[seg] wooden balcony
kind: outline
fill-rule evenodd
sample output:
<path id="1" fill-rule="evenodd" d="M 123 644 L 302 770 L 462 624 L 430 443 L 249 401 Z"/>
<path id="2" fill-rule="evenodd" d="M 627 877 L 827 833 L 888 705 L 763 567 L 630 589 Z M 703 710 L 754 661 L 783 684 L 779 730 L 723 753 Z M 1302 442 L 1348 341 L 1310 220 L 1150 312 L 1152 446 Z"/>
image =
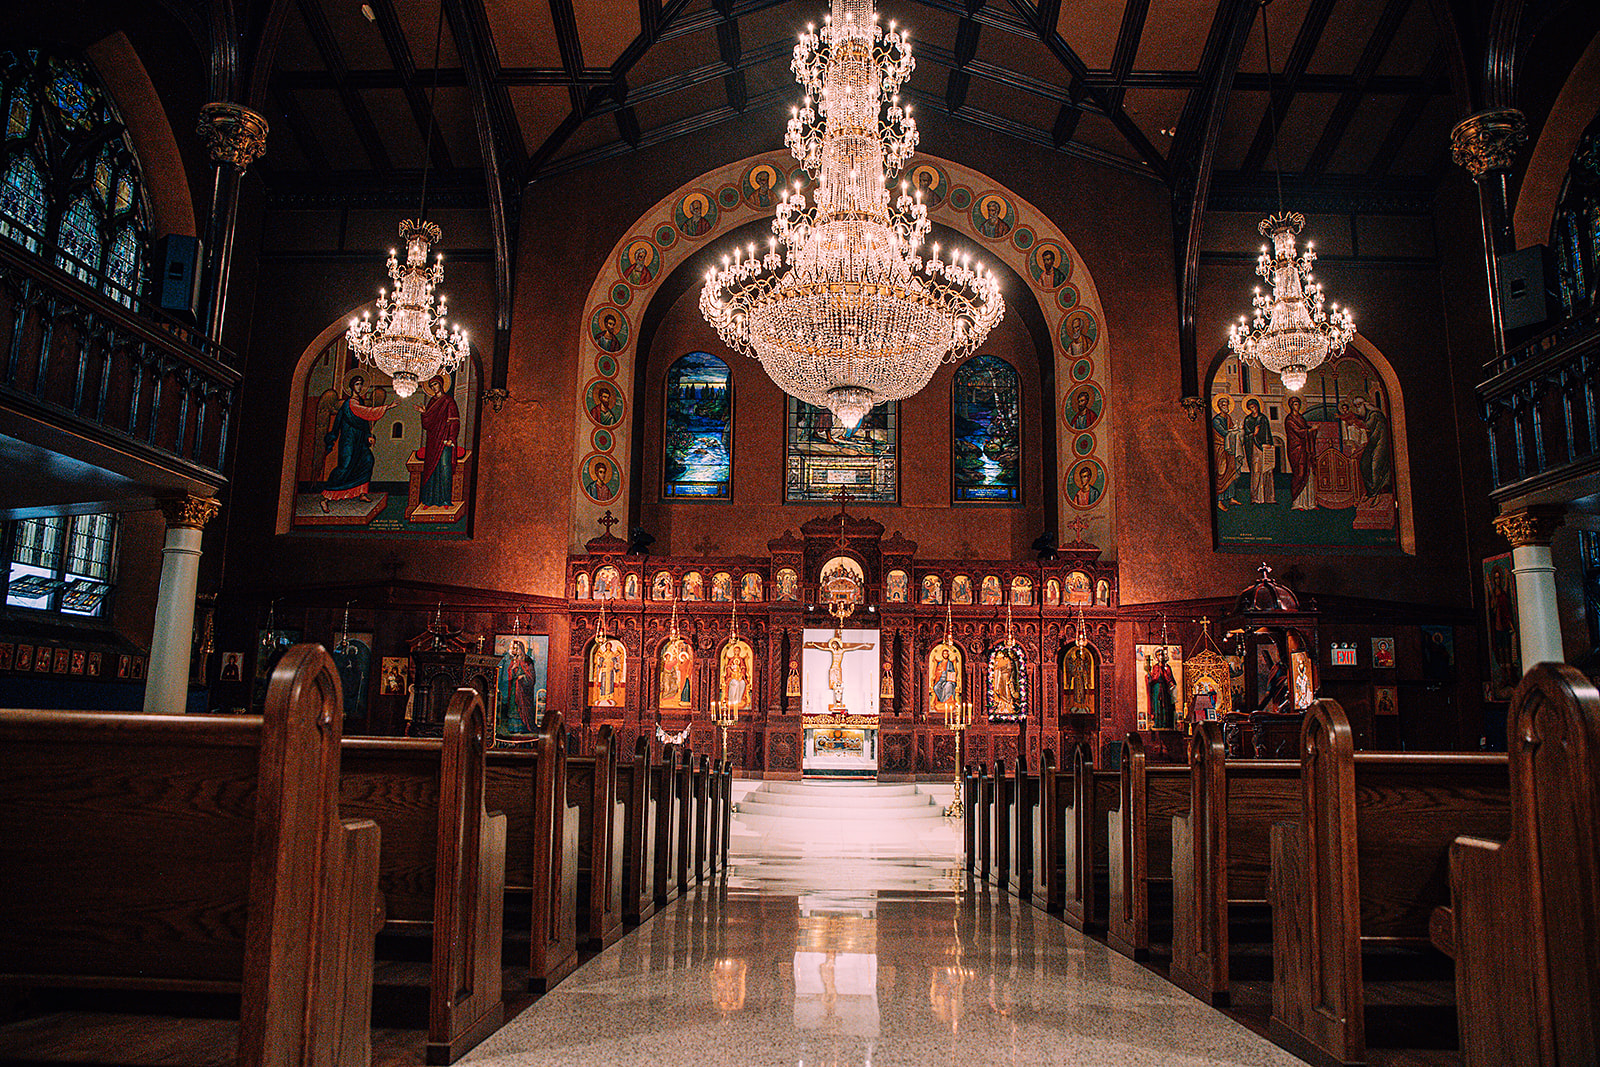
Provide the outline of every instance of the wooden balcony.
<path id="1" fill-rule="evenodd" d="M 144 498 L 172 491 L 216 493 L 225 483 L 229 441 L 241 375 L 191 331 L 142 314 L 19 247 L 0 240 L 0 433 L 11 439 L 1 451 L 16 478 L 0 479 L 0 510 L 16 515 L 34 507 Z"/>
<path id="2" fill-rule="evenodd" d="M 1600 311 L 1591 310 L 1572 317 L 1514 349 L 1487 367 L 1490 376 L 1478 386 L 1480 413 L 1488 428 L 1492 485 L 1491 498 L 1501 505 L 1568 502 L 1600 492 L 1600 423 L 1597 419 L 1600 387 Z"/>

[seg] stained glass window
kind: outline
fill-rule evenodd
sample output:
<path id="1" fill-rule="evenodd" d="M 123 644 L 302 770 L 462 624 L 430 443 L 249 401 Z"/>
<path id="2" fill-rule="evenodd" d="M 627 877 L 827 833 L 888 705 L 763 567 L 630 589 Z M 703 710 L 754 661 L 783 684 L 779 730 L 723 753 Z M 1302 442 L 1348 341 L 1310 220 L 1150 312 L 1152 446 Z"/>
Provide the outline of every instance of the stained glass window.
<path id="1" fill-rule="evenodd" d="M 131 307 L 142 286 L 148 241 L 147 213 L 137 163 L 123 123 L 86 65 L 75 59 L 34 50 L 0 50 L 0 109 L 6 116 L 5 134 L 0 147 L 0 234 L 34 252 L 52 249 L 54 264 Z"/>
<path id="2" fill-rule="evenodd" d="M 1021 499 L 1021 443 L 1019 375 L 1007 361 L 990 355 L 977 355 L 955 371 L 952 402 L 953 496 L 956 503 L 1014 503 Z"/>
<path id="3" fill-rule="evenodd" d="M 1592 306 L 1600 279 L 1600 117 L 1584 133 L 1571 160 L 1553 223 L 1551 237 L 1559 293 L 1564 313 L 1570 315 L 1582 307 Z"/>
<path id="4" fill-rule="evenodd" d="M 96 616 L 102 613 L 106 596 L 112 588 L 116 541 L 116 519 L 111 514 L 95 514 L 79 516 L 24 519 L 10 523 L 11 551 L 6 606 L 60 612 L 71 615 Z"/>
<path id="5" fill-rule="evenodd" d="M 667 371 L 665 388 L 664 431 L 663 498 L 730 499 L 731 493 L 733 437 L 733 384 L 727 363 L 706 352 L 691 352 L 676 360 Z"/>
<path id="6" fill-rule="evenodd" d="M 898 444 L 899 412 L 898 401 L 875 406 L 854 428 L 844 428 L 829 412 L 788 396 L 786 410 L 786 454 L 785 501 L 792 503 L 828 501 L 843 489 L 855 502 L 894 503 L 898 502 Z"/>

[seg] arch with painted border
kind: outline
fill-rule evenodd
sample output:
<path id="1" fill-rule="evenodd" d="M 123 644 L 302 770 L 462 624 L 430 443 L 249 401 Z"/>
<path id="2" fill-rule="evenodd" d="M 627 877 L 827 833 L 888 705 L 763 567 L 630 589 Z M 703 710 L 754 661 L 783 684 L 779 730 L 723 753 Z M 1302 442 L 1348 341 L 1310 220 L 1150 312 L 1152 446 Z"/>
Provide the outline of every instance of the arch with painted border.
<path id="1" fill-rule="evenodd" d="M 931 219 L 965 236 L 977 254 L 1002 260 L 1024 280 L 1050 330 L 1054 361 L 1057 468 L 1056 515 L 1063 540 L 1077 538 L 1097 544 L 1108 556 L 1115 556 L 1113 497 L 1116 452 L 1111 411 L 1097 411 L 1095 434 L 1083 434 L 1070 424 L 1065 398 L 1087 387 L 1096 390 L 1109 405 L 1113 349 L 1099 295 L 1088 267 L 1061 229 L 1036 206 L 984 173 L 942 158 L 919 154 L 905 167 L 906 180 L 924 193 Z M 711 170 L 667 194 L 623 233 L 600 266 L 586 300 L 575 340 L 575 421 L 569 547 L 577 552 L 595 532 L 603 513 L 626 514 L 634 487 L 625 472 L 615 485 L 599 485 L 583 476 L 594 457 L 607 453 L 621 460 L 630 455 L 639 412 L 610 425 L 593 400 L 601 383 L 609 383 L 616 396 L 634 396 L 639 320 L 665 278 L 701 249 L 748 222 L 773 216 L 772 186 L 804 181 L 804 173 L 785 152 L 768 152 Z M 1104 472 L 1092 497 L 1069 492 L 1063 479 L 1088 458 Z M 780 182 L 751 182 L 757 172 L 779 174 Z M 1080 435 L 1092 450 L 1086 454 L 1073 451 Z M 614 468 L 627 471 L 627 462 L 613 462 Z"/>

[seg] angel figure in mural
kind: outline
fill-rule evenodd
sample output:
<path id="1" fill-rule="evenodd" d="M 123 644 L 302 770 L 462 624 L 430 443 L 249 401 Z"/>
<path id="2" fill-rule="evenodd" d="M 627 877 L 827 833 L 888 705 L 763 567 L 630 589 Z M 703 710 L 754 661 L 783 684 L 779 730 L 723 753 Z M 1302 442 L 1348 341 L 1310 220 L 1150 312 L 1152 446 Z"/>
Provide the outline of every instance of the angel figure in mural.
<path id="1" fill-rule="evenodd" d="M 424 444 L 418 455 L 422 462 L 419 502 L 422 507 L 450 507 L 453 503 L 453 478 L 457 463 L 463 452 L 457 445 L 461 423 L 459 408 L 442 375 L 435 375 L 422 384 L 427 401 L 417 409 L 421 416 Z"/>
<path id="2" fill-rule="evenodd" d="M 372 423 L 398 404 L 394 402 L 381 406 L 370 406 L 362 402 L 362 391 L 365 385 L 364 377 L 356 374 L 349 381 L 333 417 L 332 425 L 324 438 L 325 451 L 331 452 L 337 447 L 337 464 L 321 488 L 320 509 L 325 513 L 330 512 L 330 502 L 358 498 L 364 502 L 370 501 L 369 486 L 375 462 L 371 439 Z"/>
<path id="3" fill-rule="evenodd" d="M 1069 711 L 1090 710 L 1089 694 L 1095 687 L 1095 668 L 1093 654 L 1086 646 L 1073 642 L 1062 656 L 1061 681 Z"/>

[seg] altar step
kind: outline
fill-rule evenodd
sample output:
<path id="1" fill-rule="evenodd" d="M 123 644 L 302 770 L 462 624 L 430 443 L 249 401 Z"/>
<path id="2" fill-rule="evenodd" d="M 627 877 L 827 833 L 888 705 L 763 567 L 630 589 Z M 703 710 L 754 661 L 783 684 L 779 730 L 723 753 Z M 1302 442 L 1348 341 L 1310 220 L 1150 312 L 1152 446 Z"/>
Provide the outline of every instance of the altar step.
<path id="1" fill-rule="evenodd" d="M 738 802 L 740 818 L 854 821 L 860 820 L 933 821 L 942 818 L 942 809 L 933 796 L 919 791 L 915 784 L 807 782 L 764 782 Z"/>

